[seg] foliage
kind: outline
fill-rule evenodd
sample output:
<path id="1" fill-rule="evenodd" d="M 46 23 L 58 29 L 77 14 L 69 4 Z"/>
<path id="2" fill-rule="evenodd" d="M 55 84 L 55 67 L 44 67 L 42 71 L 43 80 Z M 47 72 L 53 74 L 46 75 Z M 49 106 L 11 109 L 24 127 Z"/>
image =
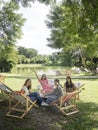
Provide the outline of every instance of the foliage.
<path id="1" fill-rule="evenodd" d="M 37 56 L 38 53 L 37 50 L 31 48 L 27 48 L 19 46 L 18 49 L 18 51 L 19 55 L 23 55 L 27 58 L 31 58 Z"/>
<path id="2" fill-rule="evenodd" d="M 67 51 L 69 52 L 65 51 L 61 53 L 61 58 L 60 56 L 61 60 L 61 65 L 70 67 L 73 66 L 74 66 L 73 59 L 72 61 L 72 56 L 71 52 Z"/>
<path id="3" fill-rule="evenodd" d="M 0 52 L 0 71 L 2 72 L 6 72 L 11 71 L 11 70 L 13 67 L 17 62 L 17 53 L 15 45 L 11 44 L 5 44 L 7 45 L 3 44 L 0 44 L 0 49 L 1 47 Z"/>
<path id="4" fill-rule="evenodd" d="M 25 63 L 25 61 L 23 61 L 27 58 L 23 55 L 18 54 L 18 64 Z"/>
<path id="5" fill-rule="evenodd" d="M 18 11 L 19 7 L 12 2 L 6 3 L 8 2 L 4 3 L 3 1 L 0 11 L 0 39 L 1 37 L 0 42 L 1 43 L 5 44 L 16 43 L 17 39 L 20 39 L 22 34 L 22 32 L 21 28 L 23 25 L 25 21 L 25 20 L 22 16 L 22 14 L 19 14 L 15 12 Z"/>
<path id="6" fill-rule="evenodd" d="M 98 47 L 98 26 L 97 28 L 98 20 L 98 1 L 96 0 L 92 1 L 84 0 L 79 1 L 75 0 L 64 0 L 59 3 L 61 4 L 56 4 L 56 0 L 38 0 L 41 3 L 50 4 L 51 6 L 50 14 L 48 16 L 47 25 L 51 30 L 51 34 L 49 39 L 48 37 L 49 44 L 47 45 L 53 48 L 59 48 L 62 50 L 60 54 L 56 54 L 56 53 L 51 56 L 42 56 L 38 55 L 36 50 L 32 49 L 29 49 L 21 48 L 18 56 L 19 58 L 18 62 L 21 63 L 52 63 L 54 64 L 59 63 L 70 66 L 72 65 L 81 66 L 85 67 L 93 71 L 95 70 L 97 66 L 98 60 L 96 60 L 96 64 L 93 59 L 98 59 L 98 52 L 96 48 L 97 45 Z M 36 0 L 12 0 L 9 2 L 5 2 L 2 0 L 0 2 L 1 5 L 0 10 L 0 43 L 1 48 L 3 48 L 3 44 L 14 44 L 16 43 L 17 39 L 21 38 L 22 33 L 21 28 L 26 20 L 22 17 L 22 14 L 18 14 L 17 12 L 21 5 L 24 7 L 30 6 L 31 2 L 35 2 Z M 2 63 L 3 61 L 5 65 L 8 63 L 7 59 L 4 58 L 4 62 L 2 59 Z M 25 52 L 20 52 L 23 50 Z M 13 62 L 12 59 L 10 62 Z"/>
<path id="7" fill-rule="evenodd" d="M 11 0 L 14 2 L 15 2 L 16 5 L 23 5 L 21 6 L 26 7 L 31 6 L 31 2 L 33 2 L 33 4 L 36 0 Z M 43 3 L 47 5 L 51 4 L 51 0 L 38 0 L 36 1 L 40 1 L 38 2 Z M 55 2 L 55 0 L 52 0 L 53 1 Z"/>
<path id="8" fill-rule="evenodd" d="M 47 45 L 53 48 L 58 48 L 62 49 L 62 52 L 68 52 L 70 55 L 70 52 L 73 58 L 74 56 L 74 63 L 87 68 L 88 67 L 86 63 L 82 61 L 89 58 L 90 59 L 92 59 L 88 61 L 90 61 L 95 57 L 98 55 L 98 51 L 96 47 L 98 46 L 98 35 L 97 30 L 98 30 L 96 26 L 98 23 L 98 10 L 97 5 L 98 7 L 98 3 L 96 0 L 94 1 L 83 0 L 79 1 L 75 0 L 65 0 L 67 1 L 63 1 L 58 5 L 52 6 L 50 12 L 48 16 L 47 15 L 48 19 L 46 22 L 49 29 L 50 28 L 51 31 L 50 38 L 48 38 L 49 44 Z M 78 62 L 80 61 L 80 63 L 78 63 L 77 64 L 77 60 L 78 58 Z M 92 70 L 93 69 L 89 67 L 89 69 L 90 69 Z M 76 60 L 75 58 L 76 56 Z M 94 65 L 94 62 L 93 63 Z"/>
<path id="9" fill-rule="evenodd" d="M 50 59 L 49 60 L 49 56 L 45 55 L 39 55 L 37 51 L 37 50 L 29 48 L 22 47 L 18 47 L 18 62 L 19 64 L 24 63 L 22 64 L 27 63 L 31 63 L 44 64 L 49 63 Z"/>
<path id="10" fill-rule="evenodd" d="M 7 72 L 11 70 L 13 66 L 17 63 L 17 51 L 15 45 L 15 44 L 17 40 L 17 39 L 21 38 L 22 33 L 21 28 L 23 25 L 25 20 L 22 16 L 22 14 L 18 14 L 17 12 L 19 8 L 16 4 L 10 1 L 11 2 L 5 2 L 1 0 L 0 3 L 1 4 L 0 7 L 0 46 L 1 50 L 0 51 L 0 71 L 2 72 L 6 71 Z"/>
<path id="11" fill-rule="evenodd" d="M 50 61 L 50 65 L 60 65 L 61 63 L 61 56 L 60 58 L 61 54 L 58 52 L 53 52 L 55 53 L 51 53 L 53 54 L 49 56 Z"/>

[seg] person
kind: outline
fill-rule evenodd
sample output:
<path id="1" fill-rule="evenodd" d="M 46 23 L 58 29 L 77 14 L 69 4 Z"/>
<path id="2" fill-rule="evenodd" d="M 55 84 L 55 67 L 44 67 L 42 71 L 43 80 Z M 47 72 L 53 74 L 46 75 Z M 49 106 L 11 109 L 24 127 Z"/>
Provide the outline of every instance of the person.
<path id="1" fill-rule="evenodd" d="M 43 93 L 47 93 L 52 91 L 54 87 L 54 85 L 52 85 L 54 84 L 50 85 L 48 80 L 46 74 L 42 74 L 41 78 L 40 79 L 35 71 L 34 71 L 36 75 L 38 80 L 40 83 L 42 88 L 41 92 Z"/>
<path id="2" fill-rule="evenodd" d="M 24 84 L 21 89 L 21 92 L 25 94 L 27 96 L 33 101 L 37 100 L 37 104 L 40 106 L 41 106 L 42 100 L 42 99 L 39 94 L 40 93 L 34 92 L 30 92 L 32 84 L 31 81 L 31 79 L 26 79 Z"/>
<path id="3" fill-rule="evenodd" d="M 55 79 L 54 82 L 55 87 L 53 91 L 45 95 L 45 98 L 47 98 L 46 103 L 50 105 L 51 103 L 58 99 L 62 96 L 63 96 L 64 93 L 61 85 L 58 79 Z"/>
<path id="4" fill-rule="evenodd" d="M 74 92 L 72 91 L 76 90 L 77 87 L 75 85 L 72 81 L 71 77 L 69 76 L 66 77 L 66 82 L 64 84 L 64 91 L 67 92 Z"/>

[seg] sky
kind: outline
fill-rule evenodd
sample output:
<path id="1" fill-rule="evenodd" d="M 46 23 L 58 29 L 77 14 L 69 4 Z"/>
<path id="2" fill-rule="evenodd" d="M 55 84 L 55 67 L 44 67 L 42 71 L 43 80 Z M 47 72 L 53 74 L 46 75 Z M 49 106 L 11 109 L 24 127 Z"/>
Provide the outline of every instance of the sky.
<path id="1" fill-rule="evenodd" d="M 21 46 L 23 47 L 36 49 L 38 51 L 38 55 L 39 54 L 45 55 L 44 54 L 48 55 L 54 53 L 52 52 L 56 52 L 58 51 L 47 46 L 48 43 L 47 38 L 50 37 L 50 31 L 47 27 L 45 23 L 46 18 L 47 18 L 46 16 L 49 12 L 50 7 L 43 4 L 36 2 L 32 4 L 32 7 L 26 8 L 21 7 L 20 11 L 19 12 L 23 14 L 23 17 L 27 19 L 25 23 L 23 29 L 22 27 L 23 32 L 22 39 L 17 41 L 17 46 Z"/>

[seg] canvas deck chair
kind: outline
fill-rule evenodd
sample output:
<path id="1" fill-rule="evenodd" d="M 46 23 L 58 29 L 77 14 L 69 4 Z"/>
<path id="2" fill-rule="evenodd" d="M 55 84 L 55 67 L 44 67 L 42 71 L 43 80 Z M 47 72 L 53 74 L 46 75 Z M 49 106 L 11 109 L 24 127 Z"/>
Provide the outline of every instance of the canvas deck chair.
<path id="1" fill-rule="evenodd" d="M 69 93 L 64 95 L 59 98 L 61 99 L 59 99 L 51 104 L 51 105 L 55 105 L 63 114 L 67 116 L 70 115 L 74 114 L 80 111 L 76 108 L 76 97 L 79 92 L 77 91 L 75 92 Z"/>
<path id="2" fill-rule="evenodd" d="M 0 83 L 0 90 L 4 92 L 15 92 L 13 90 L 3 83 Z"/>
<path id="3" fill-rule="evenodd" d="M 4 93 L 9 92 L 14 92 L 14 91 L 3 83 L 0 83 L 0 86 L 1 94 L 4 95 Z M 0 103 L 2 101 L 4 101 L 4 99 L 0 99 Z"/>
<path id="4" fill-rule="evenodd" d="M 0 74 L 0 83 L 4 83 L 5 79 L 5 76 L 2 74 Z M 2 95 L 3 95 L 3 91 L 0 89 Z M 0 102 L 4 100 L 2 99 L 0 99 Z"/>
<path id="5" fill-rule="evenodd" d="M 31 108 L 35 106 L 35 107 L 39 107 L 36 105 L 36 101 L 34 101 L 34 102 L 29 99 L 29 97 L 25 96 L 25 95 L 18 91 L 16 91 L 16 92 L 10 89 L 10 88 L 3 84 L 0 84 L 0 90 L 1 88 L 3 92 L 4 90 L 4 94 L 5 92 L 9 97 L 9 110 L 7 114 L 5 115 L 12 117 L 21 118 L 21 119 L 28 113 Z"/>
<path id="6" fill-rule="evenodd" d="M 84 83 L 76 82 L 75 85 L 77 87 L 77 91 L 82 91 L 80 90 L 84 88 L 82 88 L 85 84 Z M 79 92 L 77 95 L 77 98 L 79 101 L 80 97 Z"/>

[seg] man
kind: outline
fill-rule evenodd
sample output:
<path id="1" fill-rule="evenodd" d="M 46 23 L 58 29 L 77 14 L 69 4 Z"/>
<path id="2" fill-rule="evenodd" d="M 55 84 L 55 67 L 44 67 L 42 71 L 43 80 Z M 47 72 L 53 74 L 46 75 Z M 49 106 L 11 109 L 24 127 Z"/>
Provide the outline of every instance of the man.
<path id="1" fill-rule="evenodd" d="M 50 93 L 49 93 L 46 95 L 44 96 L 47 98 L 46 103 L 49 104 L 50 104 L 61 97 L 64 93 L 63 92 L 62 86 L 60 84 L 59 80 L 57 79 L 54 80 L 55 89 Z"/>

